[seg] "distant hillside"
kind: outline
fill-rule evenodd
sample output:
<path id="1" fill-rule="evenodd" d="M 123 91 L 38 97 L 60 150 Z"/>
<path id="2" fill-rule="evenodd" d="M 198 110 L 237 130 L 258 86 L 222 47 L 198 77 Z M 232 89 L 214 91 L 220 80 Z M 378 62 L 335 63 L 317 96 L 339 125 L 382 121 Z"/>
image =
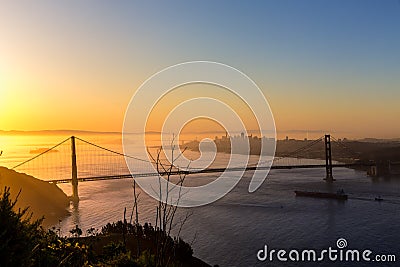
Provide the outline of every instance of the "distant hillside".
<path id="1" fill-rule="evenodd" d="M 357 141 L 363 142 L 378 143 L 395 142 L 400 142 L 400 138 L 385 139 L 371 138 L 362 138 L 364 139 L 360 139 Z"/>
<path id="2" fill-rule="evenodd" d="M 10 188 L 11 195 L 13 199 L 18 195 L 19 189 L 21 192 L 17 204 L 17 208 L 21 208 L 30 207 L 30 212 L 33 212 L 33 218 L 40 218 L 45 215 L 44 225 L 49 225 L 57 223 L 59 220 L 64 218 L 69 213 L 66 209 L 69 205 L 69 200 L 66 194 L 54 184 L 49 183 L 35 178 L 31 176 L 8 169 L 4 167 L 0 167 L 0 192 L 2 192 L 6 186 Z"/>
<path id="3" fill-rule="evenodd" d="M 44 130 L 30 131 L 10 130 L 11 131 L 0 130 L 0 135 L 81 135 L 106 134 L 104 135 L 111 134 L 122 134 L 122 132 L 115 132 L 111 131 L 109 132 L 97 131 L 75 130 Z M 152 131 L 150 131 L 145 133 L 149 134 L 160 134 L 160 132 Z M 138 133 L 127 133 L 130 134 L 140 134 Z"/>
<path id="4" fill-rule="evenodd" d="M 30 131 L 26 131 L 12 130 L 8 131 L 0 130 L 0 135 L 75 135 L 96 134 L 120 134 L 120 132 L 103 132 L 95 131 L 75 130 L 46 130 Z"/>

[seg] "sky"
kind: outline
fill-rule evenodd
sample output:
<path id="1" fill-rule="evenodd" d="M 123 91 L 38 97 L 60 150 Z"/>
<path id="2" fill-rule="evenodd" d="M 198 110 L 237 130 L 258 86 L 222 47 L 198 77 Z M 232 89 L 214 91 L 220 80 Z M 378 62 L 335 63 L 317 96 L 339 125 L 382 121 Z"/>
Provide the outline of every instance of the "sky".
<path id="1" fill-rule="evenodd" d="M 121 131 L 126 107 L 138 87 L 153 74 L 171 65 L 194 60 L 206 60 L 224 63 L 244 72 L 259 86 L 269 103 L 275 119 L 277 130 L 283 133 L 330 132 L 342 137 L 361 137 L 400 138 L 400 21 L 400 2 L 396 0 L 302 1 L 64 1 L 0 1 L 0 130 L 75 129 L 101 131 Z"/>

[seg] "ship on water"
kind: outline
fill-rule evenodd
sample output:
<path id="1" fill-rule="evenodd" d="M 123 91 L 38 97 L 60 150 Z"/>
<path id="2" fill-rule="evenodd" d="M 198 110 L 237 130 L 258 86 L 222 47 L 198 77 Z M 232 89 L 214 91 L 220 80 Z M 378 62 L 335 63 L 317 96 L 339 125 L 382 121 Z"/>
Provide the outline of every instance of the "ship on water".
<path id="1" fill-rule="evenodd" d="M 346 200 L 348 199 L 348 195 L 344 193 L 343 188 L 342 190 L 338 190 L 336 193 L 322 192 L 304 191 L 294 191 L 297 197 L 298 196 L 307 197 L 320 198 L 324 198 L 342 200 Z"/>

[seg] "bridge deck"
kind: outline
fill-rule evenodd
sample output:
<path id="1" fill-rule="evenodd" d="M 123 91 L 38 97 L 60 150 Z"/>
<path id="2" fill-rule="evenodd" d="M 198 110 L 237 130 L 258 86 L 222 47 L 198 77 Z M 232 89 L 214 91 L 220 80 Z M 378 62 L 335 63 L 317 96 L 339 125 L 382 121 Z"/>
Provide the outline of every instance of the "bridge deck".
<path id="1" fill-rule="evenodd" d="M 320 165 L 313 164 L 308 165 L 302 165 L 282 166 L 260 167 L 253 166 L 244 168 L 243 167 L 235 168 L 210 168 L 202 170 L 175 171 L 171 171 L 170 174 L 173 175 L 185 174 L 187 175 L 191 174 L 212 173 L 241 171 L 265 170 L 268 169 L 296 169 L 319 168 L 324 168 L 327 166 L 324 164 L 318 164 Z M 126 174 L 122 175 L 100 176 L 89 177 L 83 178 L 78 178 L 78 182 L 109 180 L 126 179 L 136 177 L 145 177 L 156 176 L 159 174 L 156 172 L 150 172 L 148 173 Z M 331 166 L 335 168 L 342 167 L 347 168 L 359 166 L 364 166 L 368 167 L 374 165 L 371 163 L 354 163 L 348 164 L 342 163 L 344 164 L 334 164 Z M 49 182 L 54 183 L 71 183 L 72 179 L 68 178 L 69 179 L 59 179 L 49 180 Z M 160 175 L 163 176 L 167 174 L 166 172 L 161 172 Z"/>

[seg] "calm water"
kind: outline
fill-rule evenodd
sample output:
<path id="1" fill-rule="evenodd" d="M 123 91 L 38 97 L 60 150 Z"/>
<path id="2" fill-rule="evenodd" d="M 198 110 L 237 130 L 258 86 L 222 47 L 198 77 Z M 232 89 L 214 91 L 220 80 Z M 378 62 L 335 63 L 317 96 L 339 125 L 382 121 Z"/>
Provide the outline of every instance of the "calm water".
<path id="1" fill-rule="evenodd" d="M 307 263 L 281 263 L 276 259 L 272 262 L 259 262 L 256 253 L 266 245 L 272 249 L 314 249 L 318 251 L 330 247 L 336 248 L 336 239 L 343 238 L 347 239 L 349 249 L 370 249 L 375 254 L 395 254 L 400 261 L 400 179 L 372 179 L 362 172 L 342 168 L 334 170 L 334 175 L 337 180 L 333 185 L 326 184 L 322 179 L 325 174 L 324 169 L 296 170 L 273 170 L 262 186 L 254 193 L 247 193 L 251 172 L 249 172 L 231 192 L 215 203 L 202 207 L 178 210 L 178 219 L 191 212 L 191 216 L 184 227 L 181 235 L 188 242 L 193 242 L 194 254 L 209 263 L 224 266 L 313 266 Z M 71 215 L 59 223 L 64 235 L 77 224 L 84 229 L 92 227 L 99 228 L 107 222 L 123 219 L 123 209 L 127 208 L 129 215 L 133 202 L 132 180 L 118 180 L 80 183 L 79 188 L 80 200 L 79 205 L 70 207 Z M 46 137 L 24 138 L 0 137 L 3 144 L 8 140 L 6 153 L 11 148 L 14 152 L 3 158 L 3 163 L 11 164 L 25 157 L 29 157 L 29 150 L 54 144 L 63 139 L 59 137 Z M 338 189 L 344 189 L 349 195 L 350 199 L 344 203 L 335 200 L 295 197 L 293 190 L 317 190 L 334 192 Z M 155 218 L 155 201 L 142 192 L 139 204 L 140 220 L 153 222 Z M 104 137 L 90 137 L 96 141 L 117 150 L 120 145 L 118 138 Z M 399 266 L 395 264 L 381 263 L 361 263 L 335 262 L 331 266 Z M 216 175 L 196 175 L 187 180 L 189 184 L 205 183 L 214 179 Z M 71 195 L 71 186 L 63 183 L 60 188 Z M 383 202 L 373 201 L 378 194 L 384 198 Z"/>

